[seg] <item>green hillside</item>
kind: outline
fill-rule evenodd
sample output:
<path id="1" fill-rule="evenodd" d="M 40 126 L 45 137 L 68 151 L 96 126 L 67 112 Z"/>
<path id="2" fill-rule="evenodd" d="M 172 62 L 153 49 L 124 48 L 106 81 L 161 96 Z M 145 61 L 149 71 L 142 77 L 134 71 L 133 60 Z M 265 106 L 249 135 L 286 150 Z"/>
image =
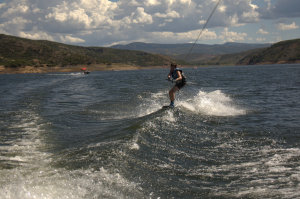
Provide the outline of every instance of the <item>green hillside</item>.
<path id="1" fill-rule="evenodd" d="M 210 55 L 206 55 L 190 54 L 190 62 L 201 65 L 249 65 L 268 64 L 272 64 L 295 63 L 300 63 L 300 39 L 294 39 L 296 40 L 291 40 L 279 42 L 269 46 L 271 47 L 254 49 L 238 53 L 228 54 Z"/>
<path id="2" fill-rule="evenodd" d="M 23 66 L 61 66 L 61 67 L 73 65 L 88 64 L 109 64 L 116 63 L 143 66 L 150 66 L 163 65 L 169 63 L 170 59 L 166 56 L 157 55 L 144 52 L 128 50 L 123 50 L 99 47 L 84 47 L 68 45 L 59 43 L 41 40 L 32 40 L 0 34 L 0 65 L 12 68 L 15 68 Z"/>
<path id="3" fill-rule="evenodd" d="M 50 68 L 57 67 L 63 68 L 81 65 L 95 65 L 100 64 L 109 66 L 117 63 L 121 67 L 128 65 L 133 66 L 160 66 L 168 64 L 172 61 L 168 56 L 153 54 L 147 52 L 98 47 L 83 47 L 64 44 L 60 43 L 41 40 L 32 40 L 0 34 L 0 67 L 4 66 L 11 69 L 26 66 Z M 189 57 L 190 64 L 185 62 L 186 61 L 176 61 L 179 63 L 186 65 L 191 64 L 202 65 L 240 65 L 263 64 L 292 63 L 300 63 L 300 39 L 296 39 L 294 40 L 283 41 L 266 48 L 252 49 L 253 50 L 238 53 L 224 54 L 206 54 L 192 53 Z M 183 58 L 179 56 L 173 56 L 178 60 L 182 60 Z M 242 44 L 234 44 L 234 46 L 240 45 Z"/>
<path id="4" fill-rule="evenodd" d="M 201 56 L 191 55 L 191 61 L 192 63 L 196 63 L 202 65 L 237 65 L 240 60 L 252 53 L 260 51 L 262 49 L 253 49 L 255 50 L 251 50 L 239 53 L 230 54 L 212 55 L 211 56 L 203 55 Z"/>
<path id="5" fill-rule="evenodd" d="M 197 63 L 197 61 L 220 55 L 229 54 L 239 53 L 243 51 L 253 50 L 254 49 L 263 48 L 271 46 L 271 44 L 258 44 L 240 43 L 230 42 L 222 44 L 216 44 L 212 45 L 204 44 L 196 44 L 194 45 L 190 43 L 176 44 L 162 44 L 148 43 L 137 42 L 124 45 L 115 45 L 110 47 L 118 49 L 134 50 L 143 51 L 150 53 L 156 53 L 166 55 L 178 60 L 183 60 L 181 61 L 192 63 Z M 192 54 L 187 57 L 187 53 L 188 53 L 192 46 L 194 46 Z"/>
<path id="6" fill-rule="evenodd" d="M 300 61 L 300 39 L 294 39 L 296 40 L 292 40 L 282 41 L 277 43 L 268 48 L 263 48 L 265 49 L 258 50 L 247 55 L 237 62 L 237 64 L 242 65 L 263 64 L 270 64 L 291 63 L 299 63 Z"/>

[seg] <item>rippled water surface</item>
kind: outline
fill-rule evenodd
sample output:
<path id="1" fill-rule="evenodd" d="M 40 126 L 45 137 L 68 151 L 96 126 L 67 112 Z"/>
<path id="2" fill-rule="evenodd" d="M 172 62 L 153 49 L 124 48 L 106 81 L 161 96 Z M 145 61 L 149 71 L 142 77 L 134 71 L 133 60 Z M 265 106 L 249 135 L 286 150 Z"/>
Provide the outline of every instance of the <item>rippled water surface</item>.
<path id="1" fill-rule="evenodd" d="M 300 198 L 300 65 L 276 65 L 266 66 L 214 67 L 183 70 L 189 82 L 178 94 L 175 109 L 160 109 L 164 105 L 169 104 L 168 91 L 173 85 L 165 80 L 168 73 L 167 69 L 155 70 L 94 72 L 88 75 L 77 73 L 0 75 L 0 198 L 150 198 Z"/>

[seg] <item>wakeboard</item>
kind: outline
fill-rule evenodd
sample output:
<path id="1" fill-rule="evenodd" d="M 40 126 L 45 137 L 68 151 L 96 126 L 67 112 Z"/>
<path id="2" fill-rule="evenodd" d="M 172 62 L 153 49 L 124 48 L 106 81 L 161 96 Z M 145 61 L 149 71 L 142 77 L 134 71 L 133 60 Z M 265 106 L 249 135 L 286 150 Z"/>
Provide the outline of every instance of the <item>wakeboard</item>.
<path id="1" fill-rule="evenodd" d="M 174 107 L 167 105 L 166 105 L 161 108 L 163 109 L 174 109 Z"/>

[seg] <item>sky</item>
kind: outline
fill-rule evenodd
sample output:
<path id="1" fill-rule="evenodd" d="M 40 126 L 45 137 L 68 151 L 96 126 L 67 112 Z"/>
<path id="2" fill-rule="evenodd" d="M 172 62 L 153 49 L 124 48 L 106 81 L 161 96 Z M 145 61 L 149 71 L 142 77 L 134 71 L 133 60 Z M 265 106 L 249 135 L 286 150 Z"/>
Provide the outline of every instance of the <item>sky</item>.
<path id="1" fill-rule="evenodd" d="M 133 42 L 162 43 L 166 44 L 183 43 L 191 43 L 195 41 L 213 9 L 219 0 L 0 0 L 0 33 L 32 39 L 47 40 L 76 45 L 87 46 L 109 46 L 117 44 L 127 44 Z M 220 44 L 228 42 L 253 43 L 274 43 L 279 41 L 300 38 L 300 0 L 222 0 L 197 43 L 208 44 Z"/>

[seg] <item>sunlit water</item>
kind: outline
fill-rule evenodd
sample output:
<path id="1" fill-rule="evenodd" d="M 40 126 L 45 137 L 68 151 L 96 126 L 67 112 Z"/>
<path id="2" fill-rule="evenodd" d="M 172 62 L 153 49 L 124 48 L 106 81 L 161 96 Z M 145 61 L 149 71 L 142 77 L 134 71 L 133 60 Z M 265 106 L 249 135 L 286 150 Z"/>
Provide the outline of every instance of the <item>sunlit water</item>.
<path id="1" fill-rule="evenodd" d="M 94 72 L 88 75 L 77 73 L 6 75 L 0 75 L 0 198 L 122 198 L 300 198 L 300 192 L 300 114 L 300 65 L 215 67 L 192 69 L 184 69 L 189 84 L 178 93 L 175 109 L 162 110 L 161 106 L 169 104 L 168 91 L 173 85 L 165 80 L 168 73 L 166 69 L 157 70 Z"/>

